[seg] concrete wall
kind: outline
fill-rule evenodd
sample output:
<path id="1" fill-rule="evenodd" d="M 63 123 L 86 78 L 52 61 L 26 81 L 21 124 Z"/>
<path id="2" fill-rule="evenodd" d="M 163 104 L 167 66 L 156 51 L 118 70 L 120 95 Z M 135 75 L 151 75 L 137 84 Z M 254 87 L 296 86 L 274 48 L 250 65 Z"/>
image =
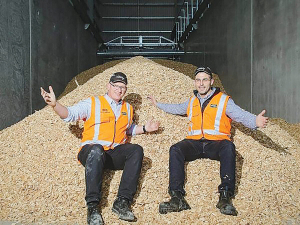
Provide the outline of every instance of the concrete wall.
<path id="1" fill-rule="evenodd" d="M 30 109 L 29 102 L 29 94 L 30 70 L 29 68 L 30 64 L 29 60 L 30 56 L 29 51 L 29 12 L 28 14 L 29 4 L 27 0 L 6 0 L 0 2 L 0 80 L 0 129 L 12 124 L 27 115 Z"/>
<path id="2" fill-rule="evenodd" d="M 185 43 L 185 48 L 186 54 L 183 61 L 199 65 L 205 65 L 210 66 L 213 71 L 219 75 L 226 90 L 232 97 L 236 103 L 243 108 L 256 114 L 266 108 L 268 117 L 279 117 L 293 123 L 300 122 L 300 116 L 297 114 L 300 108 L 300 89 L 296 86 L 300 83 L 299 68 L 298 64 L 300 57 L 299 51 L 300 47 L 300 21 L 299 17 L 300 9 L 300 2 L 296 0 L 291 0 L 287 1 L 281 0 L 264 1 L 256 0 L 231 0 L 229 1 L 224 0 L 214 1 L 210 7 L 199 21 L 198 25 L 199 29 L 193 32 Z"/>
<path id="3" fill-rule="evenodd" d="M 253 2 L 253 34 L 253 108 L 256 112 L 265 105 L 267 109 L 272 117 L 280 117 L 292 122 L 300 122 L 300 63 L 300 1 L 296 0 L 258 1 Z"/>
<path id="4" fill-rule="evenodd" d="M 39 90 L 40 86 L 46 87 L 52 84 L 57 96 L 62 92 L 69 81 L 79 73 L 96 65 L 101 64 L 102 60 L 96 56 L 96 52 L 98 44 L 90 32 L 84 29 L 84 25 L 80 18 L 72 6 L 69 1 L 53 0 L 49 1 L 35 0 L 5 0 L 0 2 L 0 75 L 1 79 L 0 88 L 0 102 L 1 106 L 0 117 L 0 130 L 19 121 L 36 110 L 45 106 Z"/>

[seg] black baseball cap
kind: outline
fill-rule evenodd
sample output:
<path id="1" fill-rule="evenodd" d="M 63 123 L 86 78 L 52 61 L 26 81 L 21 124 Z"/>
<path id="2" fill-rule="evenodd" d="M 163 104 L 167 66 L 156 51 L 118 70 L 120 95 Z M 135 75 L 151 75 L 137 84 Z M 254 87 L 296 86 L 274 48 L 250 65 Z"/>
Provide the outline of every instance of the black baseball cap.
<path id="1" fill-rule="evenodd" d="M 199 67 L 195 70 L 194 75 L 196 76 L 198 73 L 203 72 L 209 75 L 210 75 L 211 79 L 212 77 L 212 73 L 210 68 L 209 67 L 205 67 L 201 66 L 203 67 Z"/>
<path id="2" fill-rule="evenodd" d="M 127 84 L 127 78 L 125 74 L 121 72 L 117 72 L 115 73 L 111 76 L 110 81 L 111 83 L 115 83 L 120 82 L 125 84 L 126 86 Z"/>

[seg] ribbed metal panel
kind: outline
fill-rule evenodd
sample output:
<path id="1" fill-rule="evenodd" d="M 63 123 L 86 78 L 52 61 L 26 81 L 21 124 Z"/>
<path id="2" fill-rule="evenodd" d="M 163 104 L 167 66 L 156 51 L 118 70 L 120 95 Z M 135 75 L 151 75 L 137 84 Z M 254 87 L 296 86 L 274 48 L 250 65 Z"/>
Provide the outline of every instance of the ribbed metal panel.
<path id="1" fill-rule="evenodd" d="M 69 1 L 55 0 L 48 1 L 20 0 L 9 0 L 5 1 L 0 1 L 0 73 L 1 80 L 0 85 L 0 130 L 19 121 L 36 110 L 40 109 L 45 106 L 45 102 L 41 97 L 39 87 L 43 87 L 47 89 L 48 85 L 52 85 L 58 97 L 64 90 L 68 82 L 78 73 L 101 63 L 101 57 L 95 55 L 98 44 L 91 33 L 84 29 L 84 24 L 81 19 L 72 6 Z"/>
<path id="2" fill-rule="evenodd" d="M 102 37 L 106 42 L 110 40 L 119 36 L 128 35 L 160 35 L 165 37 L 170 38 L 172 30 L 174 26 L 175 16 L 175 0 L 167 0 L 161 1 L 157 0 L 152 1 L 144 0 L 134 0 L 124 1 L 114 0 L 112 1 L 104 0 L 99 10 L 102 18 L 99 21 L 99 25 L 102 30 Z M 125 33 L 121 33 L 121 31 L 126 31 Z"/>

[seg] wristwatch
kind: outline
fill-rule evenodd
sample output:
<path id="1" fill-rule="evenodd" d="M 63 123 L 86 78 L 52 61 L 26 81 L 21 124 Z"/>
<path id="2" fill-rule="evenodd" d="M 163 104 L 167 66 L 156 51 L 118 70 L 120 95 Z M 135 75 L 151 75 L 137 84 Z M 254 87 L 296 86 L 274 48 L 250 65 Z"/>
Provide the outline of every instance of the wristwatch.
<path id="1" fill-rule="evenodd" d="M 145 128 L 145 125 L 143 125 L 143 130 L 145 134 L 147 132 Z"/>

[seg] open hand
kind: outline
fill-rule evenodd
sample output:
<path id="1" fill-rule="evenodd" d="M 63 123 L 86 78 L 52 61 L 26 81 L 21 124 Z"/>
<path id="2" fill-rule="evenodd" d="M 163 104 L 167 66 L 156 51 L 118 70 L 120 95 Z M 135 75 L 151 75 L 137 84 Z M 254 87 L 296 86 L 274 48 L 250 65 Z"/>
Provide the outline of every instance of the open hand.
<path id="1" fill-rule="evenodd" d="M 161 123 L 153 120 L 154 119 L 149 119 L 151 120 L 148 120 L 145 126 L 146 131 L 149 132 L 155 131 L 158 130 L 160 124 Z"/>
<path id="2" fill-rule="evenodd" d="M 265 128 L 268 122 L 268 117 L 264 117 L 264 115 L 266 112 L 266 110 L 263 110 L 261 113 L 256 116 L 256 126 L 260 128 Z"/>
<path id="3" fill-rule="evenodd" d="M 41 94 L 45 102 L 49 105 L 53 107 L 57 106 L 56 105 L 56 99 L 55 94 L 53 90 L 52 86 L 49 86 L 49 91 L 50 91 L 49 93 L 45 91 L 41 86 L 40 90 L 41 88 Z"/>
<path id="4" fill-rule="evenodd" d="M 151 96 L 146 97 L 151 101 L 151 102 L 155 107 L 157 104 L 157 102 L 155 98 L 153 98 L 155 97 L 151 95 Z"/>

